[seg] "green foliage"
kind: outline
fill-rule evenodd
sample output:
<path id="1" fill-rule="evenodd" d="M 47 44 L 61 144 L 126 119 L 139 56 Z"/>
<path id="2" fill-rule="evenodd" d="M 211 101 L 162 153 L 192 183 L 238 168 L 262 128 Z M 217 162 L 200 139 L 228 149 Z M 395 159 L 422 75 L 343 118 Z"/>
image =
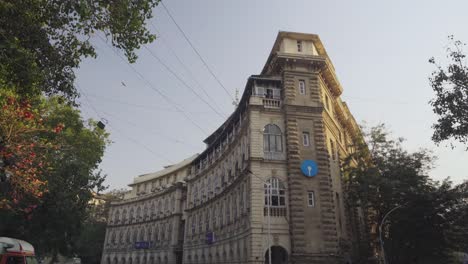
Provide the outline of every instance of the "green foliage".
<path id="1" fill-rule="evenodd" d="M 96 122 L 92 121 L 85 122 L 81 119 L 79 111 L 75 108 L 67 104 L 63 104 L 59 98 L 54 97 L 46 99 L 42 99 L 44 120 L 46 126 L 59 123 L 63 125 L 61 133 L 45 133 L 40 135 L 41 138 L 54 143 L 58 147 L 51 151 L 46 153 L 46 158 L 50 167 L 48 171 L 41 175 L 41 179 L 47 182 L 47 189 L 37 206 L 28 216 L 10 211 L 0 211 L 0 233 L 10 236 L 23 238 L 32 242 L 40 253 L 46 253 L 70 255 L 73 251 L 73 242 L 80 234 L 84 222 L 88 216 L 88 203 L 92 197 L 94 191 L 100 191 L 104 189 L 103 183 L 105 178 L 97 169 L 108 143 L 108 134 L 103 130 L 97 127 Z"/>
<path id="2" fill-rule="evenodd" d="M 434 113 L 438 115 L 437 123 L 432 126 L 435 130 L 432 138 L 434 142 L 439 143 L 442 141 L 452 138 L 463 143 L 468 143 L 468 68 L 466 64 L 466 56 L 462 48 L 466 45 L 460 41 L 454 41 L 454 36 L 449 36 L 450 45 L 447 49 L 447 57 L 450 63 L 444 67 L 438 64 L 434 58 L 430 58 L 429 62 L 437 67 L 429 79 L 431 86 L 435 93 L 435 98 L 429 103 L 432 105 Z"/>
<path id="3" fill-rule="evenodd" d="M 75 78 L 74 71 L 79 65 L 83 57 L 96 57 L 96 52 L 90 40 L 95 34 L 101 32 L 111 39 L 113 46 L 123 50 L 130 62 L 134 62 L 137 58 L 135 51 L 142 45 L 153 41 L 156 37 L 147 30 L 145 20 L 152 18 L 152 10 L 160 0 L 85 0 L 74 1 L 66 0 L 61 1 L 53 0 L 1 0 L 0 6 L 0 87 L 12 84 L 20 95 L 36 95 L 43 92 L 49 95 L 54 94 L 60 94 L 71 100 L 78 96 L 73 84 Z"/>
<path id="4" fill-rule="evenodd" d="M 105 236 L 106 228 L 106 223 L 93 220 L 85 221 L 81 230 L 80 234 L 76 240 L 74 250 L 81 259 L 82 263 L 93 264 L 99 264 L 101 260 L 101 256 L 103 248 Z"/>
<path id="5" fill-rule="evenodd" d="M 432 181 L 427 175 L 428 170 L 432 167 L 433 157 L 429 151 L 423 150 L 408 153 L 402 146 L 403 139 L 393 140 L 383 125 L 369 129 L 369 133 L 365 134 L 365 139 L 356 147 L 356 151 L 345 160 L 343 168 L 352 207 L 364 209 L 370 227 L 374 230 L 372 243 L 378 246 L 378 238 L 377 228 L 386 213 L 398 206 L 403 206 L 394 211 L 387 219 L 383 226 L 383 234 L 388 263 L 448 263 L 451 252 L 466 248 L 467 226 L 467 218 L 461 219 L 460 214 L 466 217 L 467 201 L 466 183 L 455 187 L 447 180 L 440 183 Z"/>

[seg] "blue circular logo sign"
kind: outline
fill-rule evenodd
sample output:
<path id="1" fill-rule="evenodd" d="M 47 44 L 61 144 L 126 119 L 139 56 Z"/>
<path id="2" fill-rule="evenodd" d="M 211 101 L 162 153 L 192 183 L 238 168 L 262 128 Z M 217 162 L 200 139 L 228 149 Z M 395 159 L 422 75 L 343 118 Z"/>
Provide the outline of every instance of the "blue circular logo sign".
<path id="1" fill-rule="evenodd" d="M 308 177 L 312 177 L 317 175 L 318 171 L 318 166 L 316 162 L 312 160 L 304 160 L 301 165 L 301 170 L 304 175 Z"/>

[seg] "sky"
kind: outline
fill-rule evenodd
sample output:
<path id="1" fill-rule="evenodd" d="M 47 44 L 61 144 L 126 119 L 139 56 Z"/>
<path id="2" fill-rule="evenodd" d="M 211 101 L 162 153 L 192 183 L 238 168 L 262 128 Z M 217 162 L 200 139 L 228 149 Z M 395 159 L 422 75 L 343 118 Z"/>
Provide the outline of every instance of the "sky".
<path id="1" fill-rule="evenodd" d="M 138 61 L 130 66 L 123 58 L 123 54 L 110 46 L 100 34 L 92 38 L 99 57 L 85 59 L 77 71 L 77 85 L 82 95 L 80 100 L 83 117 L 104 121 L 113 143 L 107 148 L 100 167 L 107 176 L 106 184 L 112 188 L 125 188 L 138 175 L 160 170 L 166 165 L 180 161 L 204 149 L 203 139 L 216 129 L 234 109 L 232 98 L 238 90 L 242 95 L 248 76 L 260 73 L 279 30 L 319 34 L 344 90 L 341 98 L 347 102 L 356 120 L 369 126 L 385 123 L 395 137 L 406 137 L 404 145 L 410 151 L 426 148 L 432 150 L 438 158 L 430 175 L 434 180 L 441 180 L 449 176 L 456 184 L 468 179 L 468 153 L 460 143 L 453 150 L 446 142 L 437 147 L 431 140 L 432 125 L 436 119 L 428 103 L 434 95 L 427 79 L 435 67 L 427 62 L 433 56 L 443 63 L 446 59 L 447 35 L 455 35 L 456 39 L 468 42 L 467 17 L 468 1 L 383 1 L 239 0 L 235 1 L 207 0 L 194 1 L 170 0 L 164 2 L 169 11 L 215 75 L 226 89 L 227 93 L 203 65 L 161 5 L 154 8 L 154 15 L 147 27 L 159 37 L 154 42 L 140 49 Z"/>

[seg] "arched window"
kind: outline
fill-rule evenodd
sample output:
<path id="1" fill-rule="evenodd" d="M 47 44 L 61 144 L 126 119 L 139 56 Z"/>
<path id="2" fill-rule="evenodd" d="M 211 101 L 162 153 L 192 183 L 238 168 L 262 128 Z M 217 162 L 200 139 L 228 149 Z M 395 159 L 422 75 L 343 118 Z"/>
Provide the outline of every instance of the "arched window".
<path id="1" fill-rule="evenodd" d="M 225 206 L 226 216 L 226 224 L 229 225 L 231 221 L 231 203 L 230 205 L 231 198 L 229 195 L 227 198 L 227 201 L 225 205 L 226 207 Z"/>
<path id="2" fill-rule="evenodd" d="M 237 197 L 239 192 L 238 191 L 234 193 L 232 198 L 233 198 L 232 204 L 233 212 L 233 219 L 236 220 L 237 218 L 237 211 L 238 201 Z"/>
<path id="3" fill-rule="evenodd" d="M 153 239 L 152 234 L 152 228 L 150 225 L 147 230 L 147 239 L 145 240 L 150 241 L 154 240 Z"/>
<path id="4" fill-rule="evenodd" d="M 161 241 L 164 241 L 166 237 L 166 235 L 165 231 L 166 231 L 165 227 L 165 223 L 162 223 L 161 226 L 161 230 L 160 228 L 161 234 Z"/>
<path id="5" fill-rule="evenodd" d="M 212 229 L 213 229 L 217 228 L 218 216 L 217 205 L 215 204 L 212 210 L 213 214 L 212 216 L 213 220 Z"/>
<path id="6" fill-rule="evenodd" d="M 282 133 L 280 128 L 276 125 L 272 124 L 269 124 L 264 127 L 263 135 L 264 139 L 264 152 L 282 152 Z"/>
<path id="7" fill-rule="evenodd" d="M 131 224 L 134 220 L 134 210 L 133 207 L 130 211 L 129 216 L 129 221 Z"/>
<path id="8" fill-rule="evenodd" d="M 144 227 L 140 229 L 139 237 L 139 241 L 144 241 L 145 240 L 144 237 Z"/>
<path id="9" fill-rule="evenodd" d="M 217 194 L 220 188 L 219 187 L 219 178 L 221 177 L 219 171 L 214 175 L 213 186 L 214 184 L 214 194 Z"/>
<path id="10" fill-rule="evenodd" d="M 126 243 L 129 244 L 130 244 L 130 242 L 131 236 L 130 238 L 131 234 L 130 236 L 130 231 L 131 230 L 127 229 L 126 234 Z"/>
<path id="11" fill-rule="evenodd" d="M 222 201 L 219 207 L 219 226 L 222 227 L 224 223 L 223 222 L 223 216 L 224 212 L 223 210 L 224 204 Z"/>
<path id="12" fill-rule="evenodd" d="M 212 183 L 211 176 L 210 174 L 207 178 L 207 189 L 208 195 L 206 196 L 210 197 L 212 193 Z"/>
<path id="13" fill-rule="evenodd" d="M 195 235 L 196 227 L 195 229 L 196 221 L 196 215 L 194 215 L 191 219 L 191 234 L 192 236 Z"/>
<path id="14" fill-rule="evenodd" d="M 211 222 L 210 214 L 210 210 L 212 209 L 208 208 L 206 211 L 206 225 L 205 229 L 207 233 L 210 229 L 210 220 Z"/>
<path id="15" fill-rule="evenodd" d="M 124 209 L 122 215 L 122 223 L 124 223 L 125 224 L 127 220 L 127 211 L 128 210 Z"/>
<path id="16" fill-rule="evenodd" d="M 141 219 L 141 207 L 138 207 L 136 213 L 137 214 L 136 221 L 140 221 Z"/>
<path id="17" fill-rule="evenodd" d="M 174 212 L 175 212 L 176 198 L 175 194 L 174 194 L 171 200 L 171 211 Z"/>
<path id="18" fill-rule="evenodd" d="M 201 211 L 199 214 L 199 220 L 198 218 L 199 222 L 198 220 L 199 227 L 199 231 L 200 235 L 202 233 L 203 225 L 203 219 L 204 221 L 203 217 L 203 213 Z"/>
<path id="19" fill-rule="evenodd" d="M 124 244 L 124 233 L 123 229 L 120 233 L 119 231 L 119 244 Z"/>
<path id="20" fill-rule="evenodd" d="M 168 234 L 167 238 L 169 242 L 171 242 L 172 230 L 172 222 L 168 222 L 167 227 Z"/>
<path id="21" fill-rule="evenodd" d="M 112 233 L 111 238 L 111 244 L 115 244 L 116 242 L 116 233 L 114 233 L 116 232 Z"/>
<path id="22" fill-rule="evenodd" d="M 134 229 L 133 230 L 132 242 L 136 242 L 137 240 L 138 231 L 136 228 Z"/>
<path id="23" fill-rule="evenodd" d="M 194 184 L 193 195 L 193 201 L 194 205 L 197 204 L 198 196 L 198 187 L 196 183 Z"/>
<path id="24" fill-rule="evenodd" d="M 162 213 L 162 204 L 161 200 L 159 200 L 157 209 L 159 213 L 160 216 Z"/>
<path id="25" fill-rule="evenodd" d="M 120 219 L 119 209 L 118 211 L 117 209 L 114 215 L 114 224 L 118 224 Z"/>
<path id="26" fill-rule="evenodd" d="M 154 241 L 157 242 L 159 241 L 159 227 L 156 223 L 154 234 L 155 238 L 154 236 Z"/>
<path id="27" fill-rule="evenodd" d="M 200 200 L 203 201 L 205 200 L 205 182 L 203 178 L 200 181 Z"/>
<path id="28" fill-rule="evenodd" d="M 154 201 L 151 206 L 150 217 L 150 218 L 154 218 L 156 215 L 156 209 Z"/>
<path id="29" fill-rule="evenodd" d="M 243 214 L 244 208 L 244 184 L 242 183 L 240 187 L 239 200 L 239 206 L 240 214 Z"/>
<path id="30" fill-rule="evenodd" d="M 265 201 L 264 214 L 265 216 L 269 214 L 272 216 L 286 216 L 286 189 L 280 180 L 276 178 L 271 178 L 266 182 L 264 186 L 265 192 Z M 270 205 L 270 207 L 267 206 Z"/>
<path id="31" fill-rule="evenodd" d="M 143 220 L 147 220 L 146 219 L 148 215 L 148 209 L 147 204 L 144 205 L 143 214 Z"/>

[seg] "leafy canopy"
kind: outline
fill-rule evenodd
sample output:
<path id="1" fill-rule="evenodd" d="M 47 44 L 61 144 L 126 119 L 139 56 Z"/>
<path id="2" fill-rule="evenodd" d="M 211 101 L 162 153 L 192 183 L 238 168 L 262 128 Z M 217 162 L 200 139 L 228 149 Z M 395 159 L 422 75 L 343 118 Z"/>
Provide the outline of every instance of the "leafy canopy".
<path id="1" fill-rule="evenodd" d="M 448 179 L 440 183 L 431 180 L 427 174 L 435 159 L 428 150 L 409 152 L 403 148 L 403 139 L 393 139 L 383 124 L 370 129 L 365 135 L 361 143 L 356 146 L 356 152 L 345 159 L 343 167 L 350 206 L 364 210 L 369 228 L 373 230 L 370 241 L 377 249 L 379 244 L 378 237 L 378 228 L 385 214 L 396 207 L 402 206 L 391 214 L 383 225 L 383 235 L 388 263 L 449 263 L 450 253 L 467 247 L 468 221 L 462 219 L 467 213 L 468 200 L 467 183 L 454 187 Z"/>
<path id="2" fill-rule="evenodd" d="M 434 113 L 438 115 L 437 123 L 433 125 L 434 131 L 432 138 L 434 142 L 438 143 L 452 138 L 462 143 L 468 143 L 468 68 L 466 64 L 466 56 L 462 48 L 466 45 L 460 41 L 454 40 L 454 36 L 449 36 L 449 46 L 447 49 L 447 57 L 449 61 L 448 66 L 440 66 L 433 57 L 428 61 L 437 67 L 429 79 L 431 86 L 435 93 L 435 97 L 430 103 L 433 108 Z"/>
<path id="3" fill-rule="evenodd" d="M 33 123 L 25 121 L 24 111 L 19 119 L 12 119 L 16 127 L 32 129 L 32 133 L 18 133 L 20 140 L 14 143 L 28 146 L 37 141 L 44 142 L 41 148 L 35 149 L 37 157 L 46 162 L 46 169 L 29 173 L 11 173 L 3 184 L 7 186 L 7 192 L 0 193 L 1 198 L 10 206 L 0 207 L 0 233 L 9 236 L 23 238 L 33 242 L 39 252 L 48 252 L 54 255 L 58 253 L 69 255 L 73 254 L 74 242 L 82 230 L 84 222 L 88 217 L 88 207 L 94 191 L 102 191 L 105 178 L 97 169 L 106 147 L 109 143 L 108 134 L 103 130 L 97 127 L 97 123 L 91 120 L 86 122 L 81 119 L 79 111 L 74 107 L 64 103 L 56 97 L 41 97 L 31 101 L 28 107 L 38 121 Z M 21 200 L 15 202 L 10 194 L 18 192 L 19 182 L 27 185 L 29 177 L 35 177 L 43 183 L 40 196 L 36 195 L 36 188 L 21 188 Z M 4 167 L 6 171 L 11 171 L 12 167 L 18 166 L 18 161 L 31 158 L 29 152 L 17 152 L 15 147 L 11 148 L 12 141 L 6 141 L 5 148 L 15 151 L 16 158 Z M 35 129 L 40 125 L 41 131 Z M 3 111 L 0 116 L 7 113 Z"/>
<path id="4" fill-rule="evenodd" d="M 129 61 L 134 62 L 137 58 L 135 51 L 143 44 L 151 42 L 155 39 L 155 35 L 151 34 L 146 27 L 146 20 L 152 18 L 152 10 L 160 0 L 83 0 L 76 1 L 65 0 L 2 0 L 0 5 L 0 87 L 12 84 L 20 95 L 33 95 L 43 92 L 49 95 L 54 94 L 59 94 L 70 100 L 75 99 L 78 94 L 73 84 L 75 77 L 74 71 L 79 65 L 83 57 L 96 57 L 96 52 L 90 40 L 94 35 L 101 32 L 111 39 L 113 46 L 123 50 Z"/>

